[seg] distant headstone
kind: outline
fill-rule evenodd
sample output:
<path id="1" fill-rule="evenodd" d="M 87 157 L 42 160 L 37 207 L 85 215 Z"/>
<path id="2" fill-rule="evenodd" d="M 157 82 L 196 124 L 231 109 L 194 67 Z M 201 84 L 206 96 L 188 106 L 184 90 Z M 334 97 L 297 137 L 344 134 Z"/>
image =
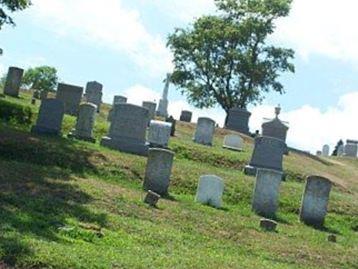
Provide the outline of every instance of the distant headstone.
<path id="1" fill-rule="evenodd" d="M 81 87 L 66 84 L 60 83 L 59 82 L 56 95 L 56 99 L 61 100 L 64 104 L 65 109 L 65 113 L 73 116 L 77 116 L 79 111 L 79 106 L 81 102 L 83 93 L 83 88 Z"/>
<path id="2" fill-rule="evenodd" d="M 258 169 L 257 172 L 256 180 L 252 205 L 252 209 L 258 214 L 262 216 L 271 217 L 275 216 L 278 206 L 279 190 L 283 175 L 283 173 L 278 171 L 266 169 Z"/>
<path id="3" fill-rule="evenodd" d="M 149 141 L 151 147 L 154 147 L 167 148 L 170 137 L 171 131 L 171 123 L 164 122 L 160 121 L 153 121 L 153 119 L 150 123 L 148 134 L 148 143 Z"/>
<path id="4" fill-rule="evenodd" d="M 4 89 L 4 94 L 7 95 L 14 97 L 18 97 L 20 89 L 22 77 L 24 72 L 24 70 L 16 67 L 10 67 L 6 78 Z"/>
<path id="5" fill-rule="evenodd" d="M 209 118 L 199 118 L 197 124 L 196 131 L 194 137 L 194 142 L 200 144 L 207 145 L 211 146 L 212 145 L 215 129 L 215 121 Z"/>
<path id="6" fill-rule="evenodd" d="M 225 127 L 225 128 L 243 133 L 244 134 L 249 134 L 249 119 L 251 115 L 251 113 L 245 109 L 238 108 L 234 108 L 229 111 L 227 121 Z"/>
<path id="7" fill-rule="evenodd" d="M 97 112 L 100 112 L 100 108 L 101 108 L 103 92 L 102 93 L 103 87 L 103 85 L 95 81 L 91 81 L 93 82 L 88 82 L 86 86 L 85 98 L 88 103 L 91 103 L 96 105 L 97 107 Z"/>
<path id="8" fill-rule="evenodd" d="M 281 111 L 281 109 L 279 106 L 275 108 L 275 112 L 276 116 L 275 118 L 263 124 L 262 125 L 262 136 L 274 137 L 275 138 L 282 140 L 286 143 L 287 134 L 289 127 L 283 122 L 278 117 Z"/>
<path id="9" fill-rule="evenodd" d="M 323 227 L 325 217 L 327 213 L 327 208 L 329 200 L 329 197 L 332 185 L 331 181 L 325 178 L 317 176 L 309 176 L 307 180 L 302 202 L 300 213 L 300 220 L 306 224 L 319 227 Z"/>
<path id="10" fill-rule="evenodd" d="M 142 106 L 147 109 L 149 110 L 149 119 L 152 120 L 156 117 L 155 116 L 157 104 L 154 102 L 153 102 L 146 101 L 142 103 Z"/>
<path id="11" fill-rule="evenodd" d="M 271 232 L 277 231 L 276 230 L 278 223 L 276 221 L 269 219 L 261 219 L 260 222 L 260 226 L 263 230 Z"/>
<path id="12" fill-rule="evenodd" d="M 173 165 L 174 153 L 168 150 L 155 148 L 149 149 L 149 151 L 143 187 L 145 191 L 151 190 L 160 195 L 164 196 L 168 195 L 168 190 L 170 183 L 170 179 Z"/>
<path id="13" fill-rule="evenodd" d="M 244 142 L 242 138 L 238 135 L 235 135 L 231 134 L 226 136 L 225 135 L 223 147 L 227 149 L 233 150 L 236 151 L 241 151 L 243 150 Z"/>
<path id="14" fill-rule="evenodd" d="M 116 104 L 120 104 L 127 103 L 127 98 L 123 96 L 114 96 L 112 107 L 112 109 L 110 109 L 107 120 L 110 122 L 113 114 L 114 108 Z"/>
<path id="15" fill-rule="evenodd" d="M 161 197 L 160 195 L 150 190 L 147 193 L 146 198 L 145 196 L 144 203 L 145 203 L 153 207 L 157 207 L 157 204 L 159 200 Z"/>
<path id="16" fill-rule="evenodd" d="M 224 190 L 224 183 L 222 179 L 214 175 L 207 175 L 200 177 L 196 197 L 196 202 L 203 204 L 212 206 L 217 208 L 221 208 L 222 206 L 222 198 Z"/>
<path id="17" fill-rule="evenodd" d="M 322 151 L 317 151 L 316 154 L 316 156 L 322 156 Z"/>
<path id="18" fill-rule="evenodd" d="M 330 149 L 329 145 L 324 145 L 322 151 L 322 156 L 325 157 L 329 157 Z"/>
<path id="19" fill-rule="evenodd" d="M 341 146 L 338 146 L 337 152 L 337 156 L 340 157 L 342 157 L 344 154 L 344 145 L 339 145 Z"/>
<path id="20" fill-rule="evenodd" d="M 168 118 L 168 103 L 169 105 L 168 97 L 169 89 L 171 78 L 171 74 L 167 74 L 167 77 L 165 81 L 165 86 L 163 92 L 162 97 L 160 100 L 157 112 L 156 111 L 157 116 L 166 118 L 167 116 Z"/>
<path id="21" fill-rule="evenodd" d="M 347 142 L 344 149 L 344 156 L 349 157 L 357 158 L 358 148 L 358 144 L 354 142 L 356 141 L 351 140 L 347 140 Z"/>
<path id="22" fill-rule="evenodd" d="M 192 113 L 193 112 L 184 110 L 181 112 L 180 121 L 184 122 L 188 122 L 190 123 L 192 119 Z"/>
<path id="23" fill-rule="evenodd" d="M 125 152 L 139 155 L 146 156 L 148 152 L 148 145 L 146 141 L 146 131 L 149 118 L 149 111 L 142 107 L 130 104 L 116 104 L 114 107 L 114 111 L 109 132 L 107 137 L 102 138 L 101 145 L 114 149 Z"/>
<path id="24" fill-rule="evenodd" d="M 35 126 L 33 126 L 31 131 L 38 134 L 57 135 L 61 134 L 62 123 L 64 115 L 64 105 L 61 100 L 53 99 L 46 99 L 42 101 L 39 112 L 37 121 Z"/>
<path id="25" fill-rule="evenodd" d="M 171 123 L 171 136 L 173 137 L 175 136 L 176 128 L 176 121 L 173 116 L 168 117 L 170 118 L 166 118 L 166 122 Z"/>
<path id="26" fill-rule="evenodd" d="M 71 133 L 70 132 L 69 137 L 73 137 L 77 139 L 88 141 L 94 143 L 95 141 L 94 137 L 93 136 L 93 130 L 95 122 L 97 107 L 95 104 L 89 103 L 85 103 L 80 105 L 79 113 L 76 124 L 75 130 Z"/>
<path id="27" fill-rule="evenodd" d="M 262 136 L 255 139 L 255 144 L 254 149 L 250 163 L 245 169 L 244 171 L 246 174 L 255 176 L 258 168 L 270 169 L 278 171 L 282 171 L 283 169 L 282 165 L 283 161 L 283 155 L 286 150 L 286 146 L 285 142 L 279 139 L 270 137 L 264 137 Z"/>

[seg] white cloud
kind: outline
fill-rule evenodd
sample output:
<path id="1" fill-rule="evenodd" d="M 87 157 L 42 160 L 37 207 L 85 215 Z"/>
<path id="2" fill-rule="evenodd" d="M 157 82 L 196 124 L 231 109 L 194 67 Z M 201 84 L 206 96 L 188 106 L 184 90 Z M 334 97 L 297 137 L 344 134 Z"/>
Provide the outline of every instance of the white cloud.
<path id="1" fill-rule="evenodd" d="M 281 20 L 278 24 L 278 28 L 274 37 L 277 41 L 286 43 L 296 49 L 301 56 L 308 57 L 312 54 L 318 54 L 330 57 L 336 59 L 352 61 L 358 61 L 358 31 L 354 30 L 357 23 L 357 17 L 356 12 L 358 8 L 358 1 L 354 0 L 342 0 L 338 1 L 330 0 L 294 0 L 293 7 L 290 16 Z"/>
<path id="2" fill-rule="evenodd" d="M 127 97 L 128 98 L 128 102 L 134 104 L 138 105 L 142 105 L 143 100 L 144 101 L 153 101 L 157 103 L 159 103 L 160 98 L 160 94 L 153 90 L 144 86 L 140 85 L 135 85 L 125 90 L 123 95 Z"/>
<path id="3" fill-rule="evenodd" d="M 164 40 L 161 36 L 150 34 L 142 22 L 139 11 L 124 8 L 121 0 L 33 0 L 33 7 L 29 12 L 34 15 L 41 25 L 55 32 L 61 36 L 65 36 L 77 41 L 93 43 L 110 49 L 119 51 L 127 55 L 140 67 L 147 70 L 152 74 L 164 74 L 172 69 L 170 52 L 166 49 Z"/>
<path id="4" fill-rule="evenodd" d="M 0 63 L 0 76 L 1 78 L 3 74 L 4 75 L 6 71 L 5 66 L 4 65 Z"/>

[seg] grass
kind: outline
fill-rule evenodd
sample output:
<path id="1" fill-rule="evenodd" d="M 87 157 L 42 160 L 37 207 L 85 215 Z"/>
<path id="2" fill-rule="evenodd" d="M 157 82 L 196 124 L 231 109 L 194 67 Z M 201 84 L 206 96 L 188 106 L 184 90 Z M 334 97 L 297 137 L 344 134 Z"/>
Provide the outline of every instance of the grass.
<path id="1" fill-rule="evenodd" d="M 92 144 L 64 138 L 55 138 L 32 136 L 29 132 L 30 127 L 1 123 L 0 128 L 0 268 L 208 268 L 358 268 L 358 192 L 357 185 L 358 161 L 353 159 L 329 158 L 320 161 L 301 155 L 291 154 L 285 158 L 284 165 L 288 180 L 282 184 L 280 192 L 280 205 L 277 217 L 279 227 L 277 233 L 265 233 L 258 228 L 260 217 L 251 212 L 250 206 L 254 183 L 254 178 L 242 174 L 242 168 L 249 160 L 252 150 L 252 138 L 245 137 L 245 151 L 240 153 L 221 149 L 222 141 L 227 130 L 217 130 L 213 148 L 192 143 L 194 124 L 178 123 L 177 136 L 170 141 L 170 148 L 176 153 L 170 189 L 173 199 L 160 201 L 158 210 L 151 208 L 142 203 L 145 194 L 141 189 L 146 163 L 145 158 L 114 151 Z M 298 216 L 305 175 L 316 174 L 327 176 L 334 181 L 325 227 L 321 231 L 299 223 Z M 194 203 L 194 198 L 199 177 L 204 174 L 216 174 L 225 180 L 224 208 L 220 210 Z M 109 109 L 107 105 L 97 119 L 95 134 L 97 140 L 107 132 L 108 124 L 105 120 Z M 66 115 L 62 133 L 67 134 L 75 124 L 75 118 Z M 23 92 L 20 99 L 5 97 L 8 101 L 23 104 L 30 104 L 29 94 Z M 327 242 L 327 236 L 331 233 L 338 235 L 338 243 Z M 38 106 L 32 106 L 34 113 L 38 111 Z"/>

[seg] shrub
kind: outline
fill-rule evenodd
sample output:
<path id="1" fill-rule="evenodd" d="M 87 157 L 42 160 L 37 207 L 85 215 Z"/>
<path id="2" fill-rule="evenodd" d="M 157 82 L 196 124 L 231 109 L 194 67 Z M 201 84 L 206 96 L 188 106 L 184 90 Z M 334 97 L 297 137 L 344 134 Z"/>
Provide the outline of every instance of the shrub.
<path id="1" fill-rule="evenodd" d="M 22 124 L 27 125 L 31 124 L 32 116 L 33 114 L 30 107 L 8 102 L 4 100 L 0 100 L 0 119 L 3 121 L 10 122 L 14 122 L 18 124 Z"/>

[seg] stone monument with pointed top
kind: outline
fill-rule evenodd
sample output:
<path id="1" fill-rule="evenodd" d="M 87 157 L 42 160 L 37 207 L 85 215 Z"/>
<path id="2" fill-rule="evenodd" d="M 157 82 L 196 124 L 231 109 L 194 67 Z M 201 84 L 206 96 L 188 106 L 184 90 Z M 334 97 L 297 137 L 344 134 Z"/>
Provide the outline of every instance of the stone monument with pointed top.
<path id="1" fill-rule="evenodd" d="M 171 78 L 171 73 L 170 75 L 168 72 L 167 77 L 165 80 L 165 86 L 163 92 L 162 98 L 160 100 L 157 112 L 157 116 L 162 117 L 168 117 L 168 103 L 169 105 L 168 97 L 169 89 Z"/>

